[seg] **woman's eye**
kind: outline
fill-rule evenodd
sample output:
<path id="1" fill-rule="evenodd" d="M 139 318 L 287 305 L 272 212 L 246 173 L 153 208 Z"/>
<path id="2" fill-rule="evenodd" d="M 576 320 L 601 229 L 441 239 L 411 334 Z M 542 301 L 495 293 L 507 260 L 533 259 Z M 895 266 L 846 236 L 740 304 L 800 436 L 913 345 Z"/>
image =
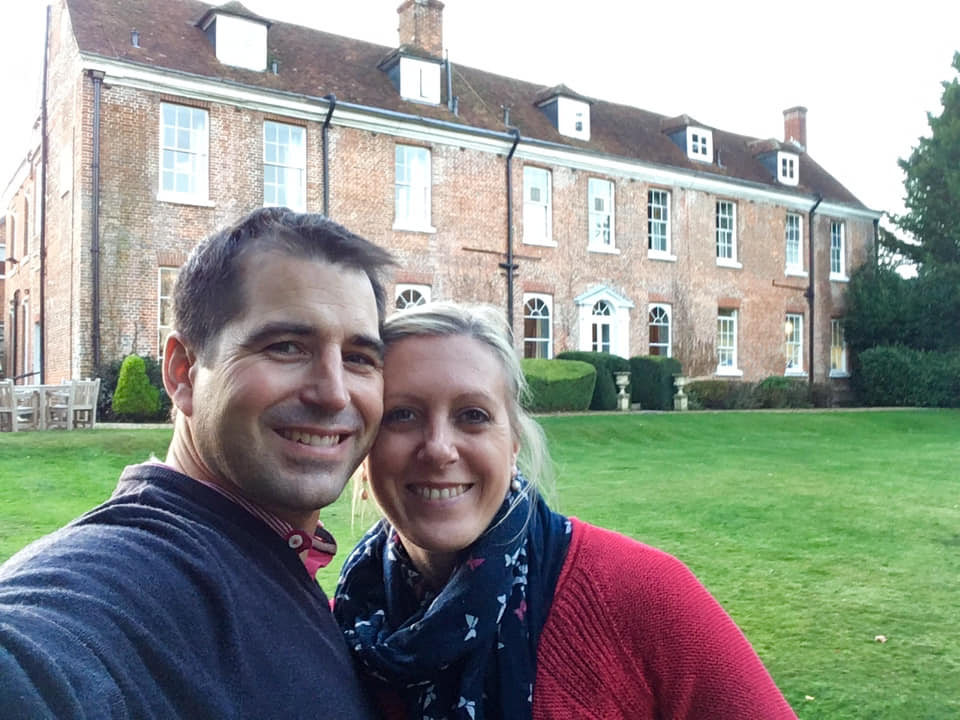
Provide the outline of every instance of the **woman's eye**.
<path id="1" fill-rule="evenodd" d="M 380 367 L 380 362 L 378 358 L 369 354 L 363 353 L 350 353 L 344 356 L 345 362 L 352 364 L 368 366 L 375 368 Z"/>
<path id="2" fill-rule="evenodd" d="M 478 424 L 488 422 L 490 418 L 489 414 L 485 411 L 478 408 L 471 408 L 461 412 L 460 417 L 461 420 L 469 424 Z"/>
<path id="3" fill-rule="evenodd" d="M 382 424 L 386 424 L 391 423 L 395 424 L 404 423 L 409 423 L 415 419 L 415 415 L 413 411 L 408 408 L 395 408 L 384 413 L 382 421 Z"/>

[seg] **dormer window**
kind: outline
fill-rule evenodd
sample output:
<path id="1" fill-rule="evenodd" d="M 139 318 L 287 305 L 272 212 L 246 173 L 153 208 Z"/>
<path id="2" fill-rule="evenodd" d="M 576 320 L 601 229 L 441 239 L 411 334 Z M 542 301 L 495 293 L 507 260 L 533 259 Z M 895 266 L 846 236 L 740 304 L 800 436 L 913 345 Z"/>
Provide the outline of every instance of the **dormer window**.
<path id="1" fill-rule="evenodd" d="M 777 155 L 778 179 L 782 184 L 794 186 L 798 185 L 798 165 L 799 159 L 797 155 L 787 152 L 779 151 Z"/>
<path id="2" fill-rule="evenodd" d="M 693 127 L 687 127 L 686 131 L 687 137 L 686 145 L 688 157 L 694 160 L 712 163 L 713 158 L 712 141 L 712 132 L 703 128 Z"/>
<path id="3" fill-rule="evenodd" d="M 539 108 L 550 120 L 559 133 L 566 136 L 586 141 L 590 140 L 590 101 L 561 85 L 549 89 L 540 95 L 541 100 L 536 104 Z"/>
<path id="4" fill-rule="evenodd" d="M 264 71 L 267 67 L 267 33 L 270 23 L 249 12 L 238 3 L 233 2 L 220 7 L 211 8 L 200 20 L 199 25 L 214 46 L 217 59 L 224 64 L 256 71 Z"/>
<path id="5" fill-rule="evenodd" d="M 403 99 L 416 102 L 422 102 L 437 105 L 441 103 L 441 65 L 437 62 L 433 62 L 411 57 L 401 57 L 399 65 L 400 75 L 400 94 Z"/>

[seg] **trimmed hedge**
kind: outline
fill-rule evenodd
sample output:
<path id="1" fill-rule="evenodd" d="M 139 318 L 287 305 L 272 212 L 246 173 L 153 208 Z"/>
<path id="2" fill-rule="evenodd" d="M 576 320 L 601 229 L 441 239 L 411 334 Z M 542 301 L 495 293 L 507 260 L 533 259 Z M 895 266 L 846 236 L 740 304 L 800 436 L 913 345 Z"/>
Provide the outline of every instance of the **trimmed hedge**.
<path id="1" fill-rule="evenodd" d="M 93 377 L 100 378 L 101 382 L 98 400 L 98 420 L 102 422 L 129 421 L 130 418 L 116 415 L 113 410 L 113 399 L 123 362 L 122 358 L 101 364 L 95 371 Z M 162 370 L 159 360 L 151 356 L 142 356 L 144 361 L 146 372 L 151 384 L 159 390 L 159 409 L 154 415 L 142 418 L 143 421 L 156 422 L 169 422 L 171 418 L 172 401 L 165 391 L 162 378 Z"/>
<path id="2" fill-rule="evenodd" d="M 830 407 L 832 403 L 832 387 L 825 383 L 816 383 L 812 388 L 806 380 L 781 376 L 771 376 L 759 383 L 755 383 L 732 380 L 706 380 L 693 382 L 686 385 L 685 390 L 689 397 L 689 409 L 714 409 L 719 410 L 773 408 L 791 408 Z"/>
<path id="3" fill-rule="evenodd" d="M 629 359 L 631 375 L 630 381 L 631 401 L 640 404 L 641 409 L 652 410 L 672 410 L 675 391 L 673 376 L 682 373 L 681 363 L 674 358 L 662 356 L 634 356 Z"/>
<path id="4" fill-rule="evenodd" d="M 126 357 L 122 362 L 116 389 L 113 396 L 112 409 L 113 413 L 119 416 L 125 416 L 134 421 L 138 421 L 155 416 L 159 409 L 159 390 L 151 384 L 146 371 L 146 366 L 143 358 L 134 354 Z"/>
<path id="5" fill-rule="evenodd" d="M 901 346 L 882 346 L 865 350 L 860 353 L 858 367 L 855 373 L 853 386 L 860 400 L 866 405 L 881 406 L 913 406 L 960 407 L 960 352 L 921 351 Z"/>
<path id="6" fill-rule="evenodd" d="M 557 359 L 582 361 L 593 365 L 597 371 L 597 377 L 589 409 L 605 411 L 617 409 L 617 390 L 613 372 L 630 371 L 630 363 L 627 359 L 607 353 L 582 351 L 568 351 L 557 354 Z"/>
<path id="7" fill-rule="evenodd" d="M 597 369 L 588 363 L 578 361 L 557 359 L 552 360 L 531 358 L 521 360 L 522 368 L 531 392 L 526 404 L 527 409 L 533 412 L 583 411 L 589 407 L 597 377 Z"/>

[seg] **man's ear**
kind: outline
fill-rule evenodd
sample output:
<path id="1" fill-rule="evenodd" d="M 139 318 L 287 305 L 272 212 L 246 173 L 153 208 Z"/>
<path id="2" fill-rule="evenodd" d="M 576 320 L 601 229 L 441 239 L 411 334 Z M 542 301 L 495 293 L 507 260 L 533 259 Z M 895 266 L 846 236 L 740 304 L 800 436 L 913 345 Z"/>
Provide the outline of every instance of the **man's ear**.
<path id="1" fill-rule="evenodd" d="M 165 342 L 162 369 L 164 386 L 175 407 L 186 416 L 192 415 L 193 405 L 193 399 L 194 367 L 198 365 L 198 360 L 195 354 L 186 344 L 178 332 L 174 331 L 169 334 Z"/>

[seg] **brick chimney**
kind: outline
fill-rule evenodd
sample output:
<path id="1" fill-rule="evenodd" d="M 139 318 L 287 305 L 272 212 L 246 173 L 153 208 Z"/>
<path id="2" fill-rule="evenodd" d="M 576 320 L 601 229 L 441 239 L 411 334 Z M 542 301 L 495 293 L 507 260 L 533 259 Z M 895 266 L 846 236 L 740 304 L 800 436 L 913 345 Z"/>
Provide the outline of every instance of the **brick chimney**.
<path id="1" fill-rule="evenodd" d="M 445 5 L 439 0 L 405 0 L 397 9 L 399 16 L 399 39 L 400 47 L 406 46 L 416 48 L 424 52 L 429 56 L 438 58 L 442 57 L 443 46 L 442 37 L 442 12 Z"/>
<path id="2" fill-rule="evenodd" d="M 784 142 L 796 141 L 805 151 L 807 146 L 806 118 L 807 108 L 800 106 L 796 106 L 783 111 L 784 119 Z"/>

